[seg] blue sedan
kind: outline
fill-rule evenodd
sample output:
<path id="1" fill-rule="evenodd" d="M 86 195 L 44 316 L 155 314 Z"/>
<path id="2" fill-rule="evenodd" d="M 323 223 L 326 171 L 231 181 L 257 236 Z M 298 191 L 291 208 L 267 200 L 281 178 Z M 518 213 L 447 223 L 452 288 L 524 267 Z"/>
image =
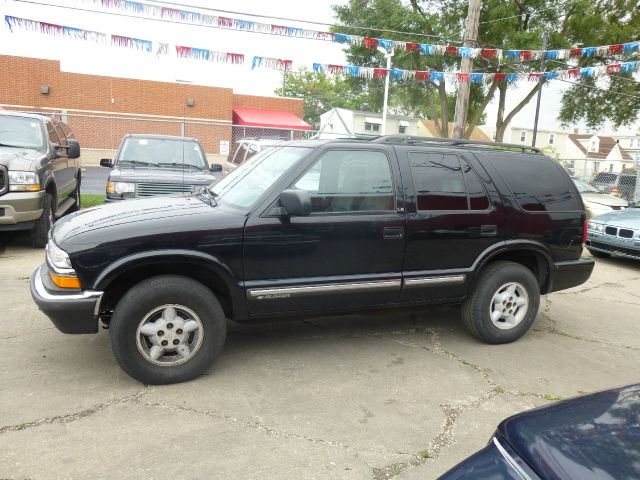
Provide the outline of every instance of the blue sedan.
<path id="1" fill-rule="evenodd" d="M 613 254 L 635 259 L 640 259 L 640 203 L 636 203 L 623 210 L 614 211 L 589 219 L 586 246 L 592 256 L 603 258 Z"/>
<path id="2" fill-rule="evenodd" d="M 516 415 L 503 421 L 486 447 L 458 465 L 442 476 L 441 480 L 477 479 L 560 480 L 601 480 L 640 479 L 640 384 L 627 387 L 609 390 L 556 403 Z"/>

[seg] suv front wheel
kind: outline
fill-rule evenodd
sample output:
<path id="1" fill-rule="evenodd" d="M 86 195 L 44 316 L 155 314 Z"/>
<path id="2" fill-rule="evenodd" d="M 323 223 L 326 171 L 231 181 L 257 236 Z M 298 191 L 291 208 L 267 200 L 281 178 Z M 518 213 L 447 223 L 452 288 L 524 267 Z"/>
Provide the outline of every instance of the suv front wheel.
<path id="1" fill-rule="evenodd" d="M 497 344 L 513 342 L 526 333 L 533 323 L 538 311 L 540 299 L 540 289 L 537 279 L 529 269 L 517 263 L 505 261 L 499 261 L 488 266 L 481 274 L 471 295 L 464 303 L 462 307 L 462 318 L 465 325 L 473 335 L 488 343 Z"/>
<path id="2" fill-rule="evenodd" d="M 116 306 L 109 325 L 112 350 L 116 359 L 123 370 L 134 378 L 145 384 L 167 384 L 180 382 L 196 378 L 208 369 L 222 350 L 226 335 L 226 319 L 220 303 L 210 290 L 200 283 L 184 276 L 165 275 L 144 280 L 129 290 Z"/>

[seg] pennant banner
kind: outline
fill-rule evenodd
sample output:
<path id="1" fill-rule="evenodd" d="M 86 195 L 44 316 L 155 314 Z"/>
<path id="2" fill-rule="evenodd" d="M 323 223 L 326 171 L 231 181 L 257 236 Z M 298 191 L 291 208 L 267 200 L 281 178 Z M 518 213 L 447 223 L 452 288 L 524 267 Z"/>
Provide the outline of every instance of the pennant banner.
<path id="1" fill-rule="evenodd" d="M 70 38 L 76 40 L 81 40 L 106 45 L 107 41 L 107 35 L 103 33 L 59 25 L 42 22 L 5 15 L 5 23 L 12 34 L 16 30 L 20 30 L 40 33 Z"/>
<path id="2" fill-rule="evenodd" d="M 437 83 L 444 80 L 453 83 L 489 83 L 493 81 L 506 81 L 510 83 L 521 81 L 537 82 L 544 78 L 545 80 L 562 79 L 574 79 L 580 77 L 589 78 L 620 73 L 631 73 L 640 71 L 640 60 L 621 63 L 563 70 L 557 70 L 546 72 L 535 72 L 519 73 L 515 72 L 493 73 L 476 72 L 466 73 L 458 72 L 418 71 L 410 70 L 361 67 L 357 66 L 347 66 L 313 63 L 313 72 L 342 75 L 350 77 L 371 78 L 384 78 L 388 76 L 393 79 L 401 81 L 414 79 L 419 81 L 430 80 Z"/>
<path id="3" fill-rule="evenodd" d="M 274 58 L 254 56 L 252 63 L 252 70 L 258 67 L 262 68 L 266 68 L 283 71 L 291 71 L 292 67 L 292 60 L 286 60 Z"/>
<path id="4" fill-rule="evenodd" d="M 88 0 L 95 5 L 108 9 L 123 11 L 133 15 L 164 19 L 191 24 L 291 37 L 330 41 L 342 44 L 363 45 L 367 48 L 383 47 L 388 51 L 397 50 L 411 52 L 419 52 L 425 55 L 450 55 L 462 58 L 490 58 L 517 61 L 539 60 L 543 58 L 560 60 L 574 58 L 611 57 L 640 51 L 640 41 L 593 47 L 553 50 L 511 49 L 507 50 L 476 48 L 397 41 L 380 38 L 375 38 L 305 29 L 250 21 L 241 19 L 203 14 L 196 11 L 162 7 L 148 3 L 124 0 Z"/>

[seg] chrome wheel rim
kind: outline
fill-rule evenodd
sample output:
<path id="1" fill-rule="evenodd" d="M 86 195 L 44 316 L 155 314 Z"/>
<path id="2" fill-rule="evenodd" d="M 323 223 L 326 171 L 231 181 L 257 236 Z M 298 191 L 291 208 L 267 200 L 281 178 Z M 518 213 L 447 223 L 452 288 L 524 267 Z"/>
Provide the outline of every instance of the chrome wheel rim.
<path id="1" fill-rule="evenodd" d="M 527 314 L 529 303 L 528 293 L 522 284 L 515 282 L 510 282 L 501 286 L 494 294 L 490 305 L 489 314 L 493 325 L 502 330 L 508 330 L 513 328 L 520 324 Z"/>
<path id="2" fill-rule="evenodd" d="M 139 324 L 136 333 L 136 339 L 138 350 L 146 361 L 159 366 L 175 366 L 189 361 L 197 352 L 201 346 L 204 333 L 204 327 L 198 315 L 192 310 L 185 306 L 177 304 L 165 304 L 154 309 L 147 313 Z"/>

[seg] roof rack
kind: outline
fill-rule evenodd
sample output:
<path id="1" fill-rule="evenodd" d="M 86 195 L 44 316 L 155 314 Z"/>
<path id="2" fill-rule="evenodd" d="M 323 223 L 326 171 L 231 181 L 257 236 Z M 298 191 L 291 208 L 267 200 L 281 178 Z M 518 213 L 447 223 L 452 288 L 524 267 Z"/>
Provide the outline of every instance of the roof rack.
<path id="1" fill-rule="evenodd" d="M 466 146 L 472 148 L 489 148 L 507 150 L 516 150 L 528 153 L 545 154 L 540 149 L 531 146 L 514 144 L 491 142 L 475 140 L 432 137 L 422 137 L 397 134 L 377 137 L 371 140 L 372 143 L 390 143 L 412 145 L 447 145 Z"/>

